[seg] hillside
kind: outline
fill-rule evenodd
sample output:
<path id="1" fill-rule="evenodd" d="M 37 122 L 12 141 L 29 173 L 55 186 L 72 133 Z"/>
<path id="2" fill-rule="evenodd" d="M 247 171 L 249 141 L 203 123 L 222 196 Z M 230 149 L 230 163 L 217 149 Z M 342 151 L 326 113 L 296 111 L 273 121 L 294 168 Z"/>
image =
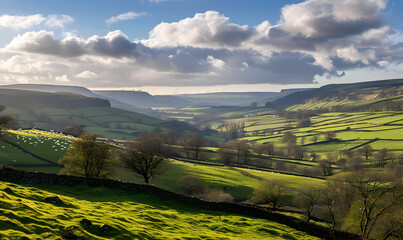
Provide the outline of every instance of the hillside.
<path id="1" fill-rule="evenodd" d="M 310 90 L 296 92 L 281 98 L 275 100 L 271 102 L 271 106 L 279 108 L 284 108 L 299 104 L 329 103 L 325 106 L 327 107 L 336 105 L 342 105 L 386 99 L 390 98 L 391 100 L 395 97 L 403 95 L 403 79 L 396 79 L 392 80 L 387 80 L 367 82 L 344 84 L 335 84 L 327 85 L 317 89 L 308 89 Z"/>
<path id="2" fill-rule="evenodd" d="M 121 102 L 137 108 L 141 108 L 164 107 L 180 107 L 190 105 L 193 103 L 179 97 L 173 96 L 168 96 L 160 95 L 162 96 L 154 95 L 150 95 L 149 93 L 140 91 L 121 91 L 115 90 L 117 91 L 93 91 L 96 93 L 103 96 L 111 99 L 115 99 Z"/>
<path id="3" fill-rule="evenodd" d="M 9 107 L 28 110 L 32 110 L 42 108 L 52 108 L 69 109 L 73 109 L 89 107 L 110 107 L 109 101 L 103 99 L 86 97 L 78 94 L 64 92 L 62 93 L 52 93 L 33 91 L 20 90 L 8 89 L 0 89 L 0 103 Z"/>
<path id="4" fill-rule="evenodd" d="M 262 219 L 254 218 L 237 214 L 233 215 L 218 211 L 206 210 L 172 201 L 164 200 L 152 195 L 131 193 L 120 190 L 99 187 L 95 188 L 83 186 L 70 187 L 62 186 L 13 184 L 0 181 L 0 189 L 3 189 L 0 209 L 2 213 L 0 217 L 0 235 L 9 237 L 13 239 L 58 239 L 62 236 L 74 236 L 87 239 L 221 239 L 317 239 L 317 238 L 282 224 Z M 43 198 L 58 196 L 64 203 L 54 204 L 45 202 Z M 110 225 L 111 232 L 102 231 L 102 224 Z M 80 222 L 84 218 L 90 220 L 93 225 L 84 225 Z"/>
<path id="5" fill-rule="evenodd" d="M 111 107 L 109 101 L 104 99 L 86 97 L 82 95 L 70 93 L 55 93 L 32 91 L 8 89 L 0 89 L 0 104 L 7 106 L 6 110 L 0 113 L 1 115 L 9 114 L 16 118 L 19 128 L 36 128 L 48 130 L 61 131 L 74 127 L 82 126 L 87 131 L 91 133 L 99 133 L 102 137 L 134 139 L 141 131 L 151 131 L 157 128 L 161 130 L 165 130 L 176 127 L 173 123 L 168 122 L 139 113 L 119 109 Z M 190 126 L 182 126 L 183 130 L 190 130 Z"/>
<path id="6" fill-rule="evenodd" d="M 217 106 L 227 105 L 231 106 L 240 105 L 247 105 L 253 102 L 258 102 L 264 99 L 269 100 L 276 97 L 281 94 L 277 92 L 217 92 L 215 93 L 193 94 L 187 94 L 175 95 L 181 98 L 188 100 L 196 105 Z"/>
<path id="7" fill-rule="evenodd" d="M 10 85 L 6 85 L 0 86 L 0 89 L 11 89 L 20 90 L 35 91 L 42 92 L 55 93 L 62 92 L 79 94 L 88 97 L 102 98 L 102 96 L 95 94 L 90 90 L 86 88 L 78 86 L 59 85 L 41 84 L 14 84 Z"/>

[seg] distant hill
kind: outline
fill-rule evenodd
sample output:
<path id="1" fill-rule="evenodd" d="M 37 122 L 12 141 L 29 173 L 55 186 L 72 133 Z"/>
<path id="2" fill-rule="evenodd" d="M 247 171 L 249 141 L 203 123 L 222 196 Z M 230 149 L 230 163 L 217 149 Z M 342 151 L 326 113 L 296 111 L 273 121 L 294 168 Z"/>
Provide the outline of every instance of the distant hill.
<path id="1" fill-rule="evenodd" d="M 269 100 L 281 94 L 277 92 L 218 92 L 216 93 L 192 94 L 187 94 L 175 95 L 197 105 L 213 105 L 217 106 L 226 105 L 247 105 L 253 102 L 258 102 L 264 99 Z"/>
<path id="2" fill-rule="evenodd" d="M 274 100 L 271 105 L 280 108 L 284 108 L 295 105 L 302 104 L 327 103 L 349 104 L 372 101 L 382 99 L 392 98 L 403 94 L 403 79 L 395 79 L 391 80 L 386 80 L 366 82 L 345 84 L 333 84 L 324 86 L 320 88 L 295 92 L 283 97 Z M 326 105 L 330 106 L 331 104 Z"/>
<path id="3" fill-rule="evenodd" d="M 286 96 L 295 92 L 297 92 L 310 90 L 313 88 L 296 88 L 294 89 L 283 89 L 275 96 L 258 101 L 259 106 L 260 105 L 264 105 L 268 102 L 272 102 L 278 99 Z"/>
<path id="4" fill-rule="evenodd" d="M 116 90 L 114 91 L 93 91 L 96 93 L 105 97 L 118 100 L 119 101 L 137 108 L 141 108 L 164 107 L 182 107 L 187 106 L 193 103 L 182 98 L 176 96 L 164 95 L 150 95 L 149 93 L 140 91 L 122 91 Z"/>
<path id="5" fill-rule="evenodd" d="M 90 107 L 110 107 L 110 103 L 108 100 L 96 98 L 85 97 L 85 96 L 73 93 L 61 92 L 63 93 L 53 93 L 33 91 L 22 90 L 8 89 L 0 89 L 0 104 L 15 108 L 30 110 L 42 108 L 51 108 L 72 109 Z"/>
<path id="6" fill-rule="evenodd" d="M 109 96 L 105 96 L 100 94 L 95 93 L 87 88 L 78 86 L 57 85 L 43 84 L 14 84 L 12 85 L 6 85 L 0 86 L 0 89 L 6 89 L 25 90 L 42 92 L 55 93 L 70 93 L 79 94 L 83 96 L 95 98 L 105 99 L 109 101 L 112 107 L 118 108 L 131 111 L 140 111 L 142 110 L 133 105 L 120 101 Z"/>
<path id="7" fill-rule="evenodd" d="M 82 95 L 88 97 L 90 97 L 105 98 L 94 93 L 90 90 L 86 88 L 78 86 L 55 85 L 43 84 L 14 84 L 12 85 L 6 85 L 0 86 L 0 89 L 7 89 L 26 90 L 33 91 L 48 92 L 52 93 L 63 92 L 73 93 Z"/>
<path id="8" fill-rule="evenodd" d="M 179 136 L 185 132 L 199 132 L 203 135 L 215 135 L 215 132 L 201 131 L 184 122 L 174 121 L 166 121 L 136 112 L 113 108 L 108 100 L 104 99 L 83 96 L 79 94 L 64 92 L 59 92 L 55 93 L 49 92 L 32 91 L 0 88 L 0 105 L 6 105 L 7 109 L 0 113 L 14 116 L 18 122 L 18 127 L 25 128 L 37 128 L 46 130 L 65 131 L 72 128 L 83 127 L 90 133 L 97 133 L 104 137 L 120 139 L 134 139 L 143 131 L 161 131 L 174 130 Z"/>

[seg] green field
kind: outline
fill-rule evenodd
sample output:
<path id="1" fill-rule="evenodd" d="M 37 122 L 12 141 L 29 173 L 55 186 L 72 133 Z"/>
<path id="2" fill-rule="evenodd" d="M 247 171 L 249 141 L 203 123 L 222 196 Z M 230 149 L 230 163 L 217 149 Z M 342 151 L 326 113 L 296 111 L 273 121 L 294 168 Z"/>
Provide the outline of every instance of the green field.
<path id="1" fill-rule="evenodd" d="M 6 236 L 10 239 L 60 239 L 61 232 L 71 229 L 75 235 L 86 239 L 318 239 L 307 234 L 284 225 L 269 221 L 235 214 L 229 214 L 218 211 L 209 211 L 171 201 L 163 200 L 151 195 L 130 193 L 119 190 L 103 188 L 92 188 L 84 186 L 68 187 L 40 185 L 22 185 L 0 182 L 0 189 L 10 188 L 14 193 L 2 193 L 0 204 L 0 236 Z M 43 203 L 42 198 L 57 196 L 65 203 L 59 204 Z M 104 234 L 98 229 L 103 223 L 112 226 L 115 230 Z M 83 226 L 78 222 L 84 218 L 91 220 L 94 226 Z"/>
<path id="2" fill-rule="evenodd" d="M 55 108 L 43 108 L 31 111 L 12 108 L 8 108 L 1 114 L 12 114 L 18 121 L 19 127 L 24 128 L 36 127 L 36 128 L 48 130 L 63 131 L 66 127 L 70 127 L 84 125 L 86 131 L 93 133 L 98 133 L 105 137 L 111 138 L 128 139 L 135 139 L 140 132 L 145 131 L 151 131 L 158 127 L 162 130 L 166 130 L 166 128 L 158 126 L 164 123 L 163 120 L 147 116 L 139 113 L 108 107 L 92 107 L 88 108 L 71 109 L 71 110 Z"/>
<path id="3" fill-rule="evenodd" d="M 289 188 L 289 195 L 292 195 L 299 188 L 311 184 L 315 184 L 324 182 L 323 180 L 282 174 L 255 170 L 241 169 L 255 176 L 245 175 L 237 170 L 222 166 L 194 164 L 177 161 L 170 161 L 165 172 L 161 175 L 151 179 L 151 183 L 162 188 L 174 191 L 177 189 L 177 180 L 182 177 L 188 175 L 193 175 L 198 177 L 210 188 L 221 189 L 225 192 L 231 194 L 235 200 L 244 200 L 249 198 L 252 194 L 254 189 L 259 186 L 260 182 L 259 178 L 266 179 L 272 179 L 274 178 L 282 180 Z M 121 171 L 116 174 L 115 178 L 123 180 L 141 183 L 143 179 L 136 176 L 130 172 L 126 171 Z"/>

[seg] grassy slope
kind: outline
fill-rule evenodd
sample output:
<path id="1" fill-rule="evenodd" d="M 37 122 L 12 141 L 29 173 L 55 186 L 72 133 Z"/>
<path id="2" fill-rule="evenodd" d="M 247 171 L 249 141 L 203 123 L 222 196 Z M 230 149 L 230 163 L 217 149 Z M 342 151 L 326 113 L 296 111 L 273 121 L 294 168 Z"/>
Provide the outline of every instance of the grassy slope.
<path id="1" fill-rule="evenodd" d="M 237 171 L 220 166 L 210 166 L 190 164 L 177 161 L 171 161 L 168 166 L 166 172 L 162 175 L 152 179 L 152 183 L 165 189 L 176 190 L 177 180 L 181 177 L 187 175 L 194 175 L 200 177 L 205 184 L 210 188 L 215 188 L 224 189 L 224 191 L 230 193 L 235 199 L 240 200 L 249 198 L 255 188 L 259 185 L 260 181 L 256 178 L 244 175 Z M 36 130 L 25 130 L 23 131 L 10 131 L 9 141 L 16 143 L 25 149 L 46 159 L 57 163 L 58 159 L 66 153 L 66 149 L 71 139 L 61 134 Z M 0 146 L 2 150 L 0 153 L 0 164 L 28 164 L 37 165 L 28 167 L 16 165 L 18 169 L 35 171 L 59 173 L 61 167 L 40 166 L 47 163 L 28 155 L 1 141 Z M 314 179 L 284 175 L 266 172 L 255 171 L 258 177 L 268 178 L 282 178 L 291 188 L 289 189 L 295 189 L 299 186 L 319 181 Z M 123 170 L 116 173 L 114 178 L 129 181 L 142 182 L 141 178 L 136 177 L 131 173 Z M 207 148 L 210 150 L 216 150 L 216 148 Z M 7 146 L 3 150 L 2 146 Z"/>
<path id="2" fill-rule="evenodd" d="M 233 196 L 237 200 L 243 200 L 248 198 L 253 194 L 253 189 L 259 186 L 260 182 L 259 178 L 266 179 L 272 179 L 274 178 L 282 180 L 289 188 L 290 195 L 299 188 L 300 188 L 306 185 L 322 183 L 325 181 L 317 179 L 274 173 L 243 169 L 241 169 L 257 177 L 250 176 L 246 176 L 239 171 L 220 166 L 210 166 L 195 164 L 185 163 L 177 161 L 171 161 L 168 166 L 166 171 L 161 175 L 156 177 L 151 180 L 152 183 L 162 188 L 172 190 L 176 190 L 177 180 L 183 176 L 188 175 L 198 176 L 209 188 L 215 188 L 222 189 Z M 142 182 L 142 179 L 129 172 L 125 171 L 117 173 L 116 178 L 124 180 L 138 182 Z"/>
<path id="3" fill-rule="evenodd" d="M 43 129 L 63 131 L 65 125 L 72 126 L 85 125 L 88 132 L 93 133 L 98 133 L 106 137 L 115 138 L 120 138 L 135 139 L 138 134 L 142 131 L 154 130 L 160 124 L 164 123 L 165 121 L 137 113 L 109 107 L 91 107 L 89 108 L 70 109 L 52 108 L 45 108 L 37 109 L 34 111 L 29 111 L 21 109 L 11 108 L 6 109 L 2 114 L 9 114 L 15 116 L 19 121 L 19 126 L 23 128 L 32 126 Z M 117 124 L 119 124 L 121 128 L 131 128 L 129 129 L 118 129 Z M 166 128 L 160 127 L 161 130 L 167 130 Z"/>
<path id="4" fill-rule="evenodd" d="M 231 215 L 221 212 L 204 210 L 166 200 L 162 200 L 151 195 L 136 194 L 113 189 L 99 188 L 91 188 L 83 186 L 67 187 L 39 185 L 40 186 L 20 185 L 0 182 L 0 190 L 9 187 L 13 190 L 14 194 L 0 193 L 0 210 L 2 214 L 0 218 L 0 235 L 13 239 L 30 238 L 59 239 L 61 231 L 68 228 L 74 229 L 75 234 L 86 239 L 317 239 L 313 237 L 284 225 L 265 220 L 238 215 Z M 59 196 L 65 204 L 55 205 L 43 202 L 42 198 L 51 196 Z M 118 231 L 107 233 L 101 233 L 98 227 L 104 223 L 115 227 Z M 83 217 L 93 221 L 94 227 L 83 227 L 78 223 Z"/>

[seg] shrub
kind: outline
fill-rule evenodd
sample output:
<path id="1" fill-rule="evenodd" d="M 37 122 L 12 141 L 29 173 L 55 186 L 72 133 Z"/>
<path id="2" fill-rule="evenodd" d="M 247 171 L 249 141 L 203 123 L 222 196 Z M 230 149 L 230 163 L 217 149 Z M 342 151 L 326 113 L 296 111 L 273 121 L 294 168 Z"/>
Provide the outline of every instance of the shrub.
<path id="1" fill-rule="evenodd" d="M 203 195 L 204 200 L 215 202 L 231 202 L 233 201 L 233 197 L 229 194 L 222 191 L 224 190 L 220 189 L 210 189 L 208 192 Z"/>
<path id="2" fill-rule="evenodd" d="M 178 192 L 179 192 L 185 195 L 192 196 L 196 195 L 201 194 L 205 191 L 206 187 L 200 178 L 191 175 L 187 175 L 182 177 L 177 180 L 177 186 Z"/>
<path id="3" fill-rule="evenodd" d="M 277 179 L 273 179 L 269 180 L 265 180 L 261 182 L 259 187 L 254 190 L 253 195 L 251 199 L 254 202 L 258 203 L 262 203 L 271 205 L 271 207 L 275 208 L 279 208 L 282 202 L 285 195 L 286 190 L 285 186 L 281 180 Z"/>

